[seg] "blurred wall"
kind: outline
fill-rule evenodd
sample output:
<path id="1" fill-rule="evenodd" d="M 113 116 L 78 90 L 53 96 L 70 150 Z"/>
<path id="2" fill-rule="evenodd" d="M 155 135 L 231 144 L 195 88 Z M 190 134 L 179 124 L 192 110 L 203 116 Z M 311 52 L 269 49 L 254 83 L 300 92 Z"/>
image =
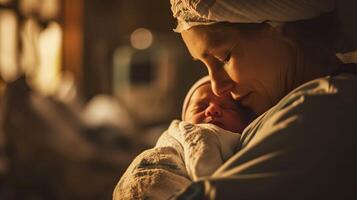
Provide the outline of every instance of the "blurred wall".
<path id="1" fill-rule="evenodd" d="M 203 65 L 193 62 L 184 45 L 180 35 L 172 31 L 176 24 L 171 14 L 170 5 L 169 1 L 153 1 L 131 0 L 110 0 L 106 1 L 93 0 L 84 1 L 84 21 L 83 25 L 84 43 L 83 51 L 84 55 L 83 61 L 84 65 L 83 69 L 83 90 L 87 100 L 99 93 L 113 94 L 113 55 L 116 48 L 121 45 L 129 43 L 129 35 L 136 29 L 142 27 L 146 28 L 153 32 L 154 36 L 154 40 L 161 36 L 178 50 L 176 54 L 177 58 L 171 61 L 178 65 L 177 78 L 177 84 L 172 95 L 176 97 L 173 104 L 177 105 L 173 110 L 173 117 L 179 117 L 183 98 L 190 85 L 205 72 Z"/>

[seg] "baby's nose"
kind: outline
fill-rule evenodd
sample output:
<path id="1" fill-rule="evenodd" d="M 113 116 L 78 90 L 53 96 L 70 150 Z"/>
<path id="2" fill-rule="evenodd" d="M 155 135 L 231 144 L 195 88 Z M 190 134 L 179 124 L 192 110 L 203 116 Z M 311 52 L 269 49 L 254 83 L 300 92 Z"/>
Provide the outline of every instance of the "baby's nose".
<path id="1" fill-rule="evenodd" d="M 206 108 L 205 115 L 207 116 L 214 117 L 218 117 L 222 115 L 222 111 L 219 105 L 212 103 Z"/>

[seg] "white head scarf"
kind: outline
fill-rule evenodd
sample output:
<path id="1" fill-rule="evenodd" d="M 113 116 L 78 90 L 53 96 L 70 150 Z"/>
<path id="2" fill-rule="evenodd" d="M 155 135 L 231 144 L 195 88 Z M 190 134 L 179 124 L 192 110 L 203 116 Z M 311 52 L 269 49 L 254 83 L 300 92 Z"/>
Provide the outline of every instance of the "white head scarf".
<path id="1" fill-rule="evenodd" d="M 181 32 L 197 25 L 205 25 L 220 22 L 245 23 L 259 23 L 268 21 L 271 22 L 286 22 L 314 18 L 324 13 L 332 11 L 335 7 L 334 0 L 171 0 L 172 10 L 174 16 L 178 21 L 178 26 L 174 31 Z"/>
<path id="2" fill-rule="evenodd" d="M 357 11 L 356 13 L 357 4 L 357 0 L 170 0 L 173 15 L 178 21 L 177 27 L 173 31 L 181 32 L 197 25 L 208 25 L 219 22 L 244 23 L 258 23 L 267 22 L 273 25 L 279 23 L 310 19 L 317 17 L 324 13 L 334 11 L 337 23 L 338 35 L 335 40 L 336 51 L 343 53 L 357 49 Z"/>

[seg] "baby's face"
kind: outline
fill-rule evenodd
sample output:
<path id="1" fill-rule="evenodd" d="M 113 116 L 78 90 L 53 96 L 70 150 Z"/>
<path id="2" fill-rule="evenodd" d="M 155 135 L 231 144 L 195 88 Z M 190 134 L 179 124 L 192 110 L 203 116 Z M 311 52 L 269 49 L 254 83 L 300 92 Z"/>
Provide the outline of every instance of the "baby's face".
<path id="1" fill-rule="evenodd" d="M 246 116 L 245 115 L 245 111 L 233 100 L 229 94 L 225 96 L 218 97 L 213 94 L 210 84 L 205 84 L 196 90 L 191 97 L 190 102 L 186 110 L 185 115 L 185 121 L 195 124 L 202 123 L 211 123 L 216 125 L 224 129 L 234 132 L 242 132 L 247 124 Z"/>

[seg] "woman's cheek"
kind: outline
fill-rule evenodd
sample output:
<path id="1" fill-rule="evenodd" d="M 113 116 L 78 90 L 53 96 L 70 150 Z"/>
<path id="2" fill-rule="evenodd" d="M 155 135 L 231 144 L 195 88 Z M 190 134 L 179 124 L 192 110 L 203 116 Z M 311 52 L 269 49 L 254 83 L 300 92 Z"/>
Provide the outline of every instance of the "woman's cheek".
<path id="1" fill-rule="evenodd" d="M 236 83 L 240 83 L 241 81 L 241 77 L 244 77 L 244 74 L 242 74 L 241 66 L 240 63 L 237 58 L 232 58 L 231 63 L 227 64 L 230 66 L 226 67 L 226 71 L 230 78 Z"/>
<path id="2" fill-rule="evenodd" d="M 259 68 L 257 65 L 257 61 L 248 56 L 237 56 L 231 59 L 231 65 L 228 69 L 227 72 L 233 81 L 237 83 L 244 83 L 244 85 L 250 85 L 249 80 L 253 80 L 255 79 L 257 74 L 257 70 L 259 70 Z"/>

